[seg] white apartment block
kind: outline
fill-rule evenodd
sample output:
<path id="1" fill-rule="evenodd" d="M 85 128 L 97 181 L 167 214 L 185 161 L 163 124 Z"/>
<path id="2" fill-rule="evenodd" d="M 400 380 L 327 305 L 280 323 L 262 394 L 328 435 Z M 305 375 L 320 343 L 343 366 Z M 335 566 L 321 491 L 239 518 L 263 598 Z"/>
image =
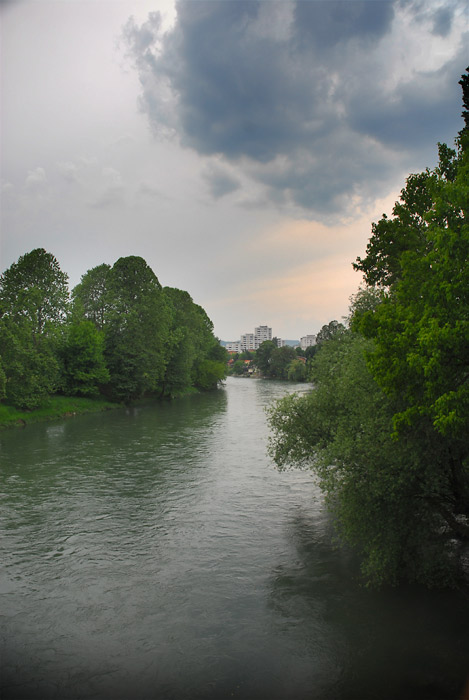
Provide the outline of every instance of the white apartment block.
<path id="1" fill-rule="evenodd" d="M 263 342 L 268 340 L 272 341 L 272 328 L 265 326 L 260 326 L 255 328 L 254 336 L 255 338 L 254 342 L 255 344 L 255 349 L 257 349 Z"/>
<path id="2" fill-rule="evenodd" d="M 241 335 L 240 343 L 242 350 L 242 351 L 251 350 L 257 349 L 255 345 L 255 335 L 252 333 L 248 333 Z"/>
<path id="3" fill-rule="evenodd" d="M 252 350 L 257 350 L 262 343 L 267 340 L 272 340 L 272 328 L 267 326 L 260 326 L 255 328 L 254 333 L 248 333 L 242 334 L 239 341 L 227 342 L 225 346 L 228 352 L 242 352 Z M 277 339 L 278 348 L 285 344 L 281 339 Z"/>
<path id="4" fill-rule="evenodd" d="M 314 346 L 316 343 L 316 335 L 306 335 L 306 336 L 300 338 L 300 345 L 301 349 L 305 350 L 308 347 Z"/>

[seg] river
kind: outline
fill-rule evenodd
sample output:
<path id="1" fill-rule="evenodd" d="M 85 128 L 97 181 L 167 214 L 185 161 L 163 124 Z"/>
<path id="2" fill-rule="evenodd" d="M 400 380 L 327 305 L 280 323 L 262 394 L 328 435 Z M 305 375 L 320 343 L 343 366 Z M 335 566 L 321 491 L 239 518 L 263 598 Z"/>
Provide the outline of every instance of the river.
<path id="1" fill-rule="evenodd" d="M 1 524 L 1 700 L 226 700 L 456 700 L 469 668 L 469 597 L 463 592 L 439 592 L 410 587 L 375 592 L 361 586 L 353 556 L 334 547 L 332 527 L 310 472 L 277 472 L 266 453 L 268 430 L 264 409 L 276 398 L 306 386 L 233 377 L 217 392 L 4 431 L 0 434 Z"/>

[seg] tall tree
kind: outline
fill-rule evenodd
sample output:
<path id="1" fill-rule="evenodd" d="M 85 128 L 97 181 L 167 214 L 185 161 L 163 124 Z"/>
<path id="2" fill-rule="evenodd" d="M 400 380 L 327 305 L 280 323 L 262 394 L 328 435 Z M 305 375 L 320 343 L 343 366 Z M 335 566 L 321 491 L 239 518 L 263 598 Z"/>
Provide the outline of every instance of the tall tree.
<path id="1" fill-rule="evenodd" d="M 108 304 L 108 289 L 111 266 L 107 264 L 102 264 L 89 270 L 81 277 L 81 281 L 72 291 L 72 298 L 75 306 L 79 306 L 84 318 L 93 322 L 98 329 L 103 330 L 106 317 Z"/>
<path id="2" fill-rule="evenodd" d="M 105 357 L 111 378 L 110 382 L 113 395 L 117 398 L 127 401 L 157 391 L 161 386 L 167 361 L 167 345 L 169 334 L 170 312 L 160 284 L 155 274 L 141 257 L 130 256 L 118 260 L 111 269 L 109 277 L 109 286 L 108 309 L 105 321 Z"/>
<path id="3" fill-rule="evenodd" d="M 58 329 L 65 320 L 68 304 L 68 277 L 62 271 L 56 258 L 41 247 L 19 258 L 18 262 L 11 265 L 0 278 L 0 343 L 2 364 L 6 379 L 5 392 L 7 401 L 23 408 L 34 408 L 49 394 L 58 388 L 60 380 L 59 365 L 57 359 Z"/>
<path id="4" fill-rule="evenodd" d="M 26 318 L 35 337 L 38 338 L 48 330 L 61 323 L 65 319 L 69 297 L 68 286 L 68 275 L 62 271 L 56 258 L 42 248 L 38 248 L 22 256 L 4 272 L 0 278 L 0 299 L 2 307 L 2 314 L 12 318 Z"/>
<path id="5" fill-rule="evenodd" d="M 256 352 L 254 360 L 255 364 L 259 370 L 263 375 L 268 376 L 270 367 L 271 359 L 273 353 L 276 348 L 275 342 L 269 340 L 265 340 L 259 347 Z"/>

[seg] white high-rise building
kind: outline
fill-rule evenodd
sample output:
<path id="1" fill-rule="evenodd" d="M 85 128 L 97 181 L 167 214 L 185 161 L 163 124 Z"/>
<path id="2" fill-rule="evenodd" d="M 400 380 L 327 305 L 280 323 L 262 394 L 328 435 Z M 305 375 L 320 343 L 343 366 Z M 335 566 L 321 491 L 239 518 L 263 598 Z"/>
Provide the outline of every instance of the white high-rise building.
<path id="1" fill-rule="evenodd" d="M 301 349 L 305 350 L 308 347 L 314 346 L 316 343 L 316 335 L 307 335 L 303 337 L 301 337 L 300 341 L 300 345 Z"/>
<path id="2" fill-rule="evenodd" d="M 268 340 L 272 340 L 272 328 L 265 325 L 266 326 L 260 326 L 255 328 L 254 337 L 255 335 L 255 349 L 257 349 L 264 341 Z"/>
<path id="3" fill-rule="evenodd" d="M 267 340 L 272 340 L 272 328 L 267 326 L 260 326 L 255 328 L 255 332 L 242 334 L 239 341 L 228 342 L 224 345 L 228 351 L 235 352 L 240 352 L 252 350 L 257 350 L 262 343 Z M 279 342 L 283 345 L 282 341 Z"/>

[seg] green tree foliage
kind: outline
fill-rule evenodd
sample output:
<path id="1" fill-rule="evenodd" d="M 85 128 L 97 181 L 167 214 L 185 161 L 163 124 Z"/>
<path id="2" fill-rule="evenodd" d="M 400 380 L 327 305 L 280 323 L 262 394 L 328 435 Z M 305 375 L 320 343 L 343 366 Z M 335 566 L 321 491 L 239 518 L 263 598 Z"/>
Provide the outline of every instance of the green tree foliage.
<path id="1" fill-rule="evenodd" d="M 259 371 L 265 376 L 269 376 L 270 365 L 272 354 L 276 348 L 276 346 L 273 341 L 265 340 L 259 347 L 256 352 L 255 358 L 254 362 Z"/>
<path id="2" fill-rule="evenodd" d="M 37 339 L 51 328 L 57 327 L 66 317 L 69 294 L 68 289 L 68 276 L 61 270 L 58 262 L 54 256 L 43 249 L 39 248 L 19 258 L 18 262 L 11 265 L 0 278 L 0 298 L 3 315 L 14 318 L 26 318 L 32 333 Z"/>
<path id="3" fill-rule="evenodd" d="M 84 320 L 70 325 L 66 328 L 59 353 L 62 361 L 63 387 L 64 393 L 68 395 L 95 396 L 99 395 L 99 387 L 109 382 L 110 376 L 105 364 L 104 355 L 104 334 L 97 329 L 93 322 Z"/>
<path id="4" fill-rule="evenodd" d="M 344 331 L 345 327 L 344 325 L 336 320 L 332 320 L 327 324 L 323 325 L 317 334 L 316 339 L 316 345 L 319 345 L 323 342 L 332 339 L 335 335 Z"/>
<path id="5" fill-rule="evenodd" d="M 236 375 L 237 376 L 242 376 L 246 374 L 247 374 L 246 364 L 245 364 L 244 360 L 239 359 L 234 362 L 231 370 L 232 374 Z"/>
<path id="6" fill-rule="evenodd" d="M 287 380 L 297 382 L 302 382 L 306 381 L 307 375 L 306 363 L 299 359 L 293 359 L 288 366 L 287 371 Z"/>
<path id="7" fill-rule="evenodd" d="M 170 311 L 161 287 L 155 274 L 141 257 L 131 256 L 117 260 L 109 273 L 108 294 L 108 308 L 105 321 L 105 357 L 110 376 L 110 384 L 113 396 L 119 400 L 128 401 L 157 391 L 163 380 L 167 359 L 166 349 L 169 337 Z"/>
<path id="8" fill-rule="evenodd" d="M 72 298 L 74 306 L 79 308 L 81 313 L 85 319 L 92 321 L 98 329 L 103 330 L 108 310 L 108 288 L 110 276 L 111 266 L 107 264 L 102 264 L 87 271 L 82 277 L 80 282 L 72 291 Z"/>
<path id="9" fill-rule="evenodd" d="M 270 378 L 281 379 L 287 379 L 290 364 L 294 361 L 296 361 L 296 355 L 295 350 L 291 347 L 286 345 L 282 347 L 276 347 L 272 352 L 270 359 L 268 371 L 268 375 Z"/>
<path id="10" fill-rule="evenodd" d="M 5 397 L 6 393 L 6 377 L 0 358 L 0 401 Z"/>
<path id="11" fill-rule="evenodd" d="M 162 394 L 168 396 L 174 396 L 186 390 L 192 383 L 192 368 L 197 354 L 195 336 L 197 324 L 196 312 L 193 301 L 188 292 L 174 288 L 164 287 L 164 293 L 171 310 L 171 318 L 170 331 L 168 339 L 168 359 L 162 384 Z"/>
<path id="12" fill-rule="evenodd" d="M 434 503 L 435 493 L 449 489 L 449 478 L 443 483 L 436 461 L 442 458 L 441 450 L 435 449 L 431 455 L 422 451 L 422 445 L 408 440 L 395 441 L 392 436 L 393 405 L 374 380 L 364 358 L 373 342 L 351 331 L 347 331 L 322 344 L 312 363 L 315 390 L 305 396 L 290 395 L 278 402 L 269 415 L 273 433 L 269 451 L 279 467 L 298 466 L 314 469 L 342 540 L 356 547 L 362 557 L 362 571 L 367 581 L 374 585 L 395 584 L 407 580 L 434 585 L 444 585 L 452 582 L 456 573 L 456 563 L 451 550 L 454 532 L 450 530 Z"/>
<path id="13" fill-rule="evenodd" d="M 27 319 L 20 316 L 16 318 L 5 316 L 0 319 L 0 337 L 1 359 L 5 380 L 4 397 L 7 402 L 21 409 L 34 409 L 50 394 L 57 390 L 60 385 L 60 368 L 55 351 L 57 345 L 54 338 L 48 337 L 42 338 L 40 343 L 32 331 L 31 326 Z"/>
<path id="14" fill-rule="evenodd" d="M 425 173 L 425 199 L 432 202 L 427 207 L 420 230 L 422 242 L 418 249 L 411 247 L 398 255 L 393 280 L 376 308 L 363 314 L 359 323 L 360 331 L 377 342 L 369 360 L 374 376 L 386 392 L 398 401 L 399 408 L 393 420 L 397 429 L 415 425 L 429 420 L 436 431 L 455 440 L 465 440 L 469 432 L 469 386 L 467 381 L 469 372 L 469 223 L 469 151 L 463 148 L 458 155 L 452 150 L 449 162 L 442 163 L 440 147 L 440 162 L 435 170 Z M 367 277 L 374 278 L 373 258 L 365 258 L 363 265 Z M 379 241 L 373 241 L 375 247 L 382 247 Z"/>
<path id="15" fill-rule="evenodd" d="M 23 256 L 0 277 L 0 398 L 22 408 L 35 408 L 49 395 L 57 391 L 92 396 L 102 391 L 118 400 L 128 401 L 146 394 L 176 395 L 194 386 L 203 389 L 213 388 L 226 376 L 227 353 L 213 334 L 213 325 L 204 310 L 193 301 L 187 292 L 170 288 L 162 289 L 154 273 L 142 258 L 134 256 L 119 259 L 112 268 L 105 263 L 86 272 L 72 292 L 72 304 L 68 303 L 67 275 L 61 271 L 57 259 L 42 249 L 37 249 Z"/>
<path id="16" fill-rule="evenodd" d="M 177 289 L 165 287 L 164 293 L 169 303 L 171 311 L 171 324 L 168 344 L 169 352 L 169 358 L 165 371 L 162 390 L 163 395 L 174 396 L 186 390 L 193 385 L 201 389 L 211 389 L 226 376 L 227 351 L 214 336 L 212 323 L 203 309 L 195 303 L 187 292 Z"/>
<path id="17" fill-rule="evenodd" d="M 62 272 L 55 257 L 43 249 L 36 249 L 22 257 L 0 276 L 0 337 L 1 359 L 6 380 L 5 385 L 6 400 L 21 408 L 34 408 L 49 394 L 58 389 L 60 374 L 56 353 L 58 337 L 58 331 L 66 316 L 68 301 L 67 275 Z"/>
<path id="18" fill-rule="evenodd" d="M 206 358 L 197 362 L 194 375 L 194 380 L 195 386 L 203 390 L 215 389 L 219 382 L 223 380 L 226 376 L 226 363 L 211 359 Z"/>
<path id="19" fill-rule="evenodd" d="M 192 377 L 194 386 L 201 389 L 206 390 L 215 388 L 222 380 L 226 378 L 228 353 L 224 347 L 220 345 L 219 340 L 213 335 L 213 324 L 202 307 L 195 305 L 198 316 L 197 351 L 197 356 L 193 366 Z"/>

